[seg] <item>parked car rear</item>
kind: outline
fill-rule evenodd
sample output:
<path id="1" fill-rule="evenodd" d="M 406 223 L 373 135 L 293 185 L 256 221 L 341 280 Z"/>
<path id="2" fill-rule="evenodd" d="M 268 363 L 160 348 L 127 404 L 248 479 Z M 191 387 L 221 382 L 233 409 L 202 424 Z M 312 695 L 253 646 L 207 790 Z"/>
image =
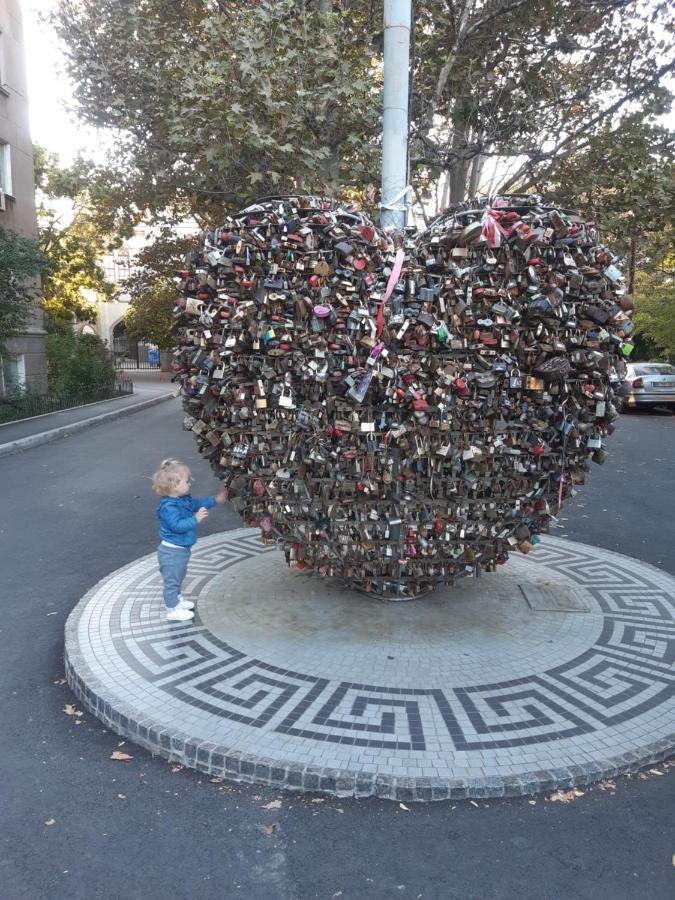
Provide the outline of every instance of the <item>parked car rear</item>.
<path id="1" fill-rule="evenodd" d="M 651 362 L 653 363 L 636 363 L 628 364 L 626 368 L 626 375 L 622 381 L 618 392 L 622 400 L 624 409 L 642 407 L 667 406 L 675 409 L 675 366 L 665 363 Z"/>

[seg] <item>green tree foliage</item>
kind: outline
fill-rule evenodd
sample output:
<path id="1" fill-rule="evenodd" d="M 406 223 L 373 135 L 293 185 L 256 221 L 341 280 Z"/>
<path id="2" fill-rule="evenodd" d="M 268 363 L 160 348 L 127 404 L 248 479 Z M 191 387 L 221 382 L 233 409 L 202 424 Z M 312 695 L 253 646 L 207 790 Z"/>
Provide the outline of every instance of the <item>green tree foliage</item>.
<path id="1" fill-rule="evenodd" d="M 57 157 L 37 146 L 34 150 L 36 185 L 42 197 L 38 209 L 39 243 L 47 262 L 42 281 L 43 302 L 48 330 L 63 333 L 71 331 L 73 317 L 82 322 L 95 322 L 96 310 L 85 298 L 83 291 L 91 290 L 104 297 L 112 298 L 115 286 L 106 281 L 100 261 L 102 253 L 115 242 L 101 235 L 99 216 L 92 203 L 86 184 L 87 170 L 78 165 L 66 170 L 58 166 Z M 56 212 L 53 205 L 55 200 L 70 201 L 67 211 Z"/>
<path id="2" fill-rule="evenodd" d="M 79 116 L 89 124 L 115 130 L 115 155 L 109 166 L 92 174 L 98 189 L 126 198 L 126 213 L 142 210 L 180 215 L 198 210 L 212 220 L 262 194 L 298 189 L 321 192 L 342 186 L 363 190 L 379 184 L 382 4 L 364 0 L 329 4 L 287 0 L 262 0 L 255 4 L 221 0 L 143 0 L 59 0 L 52 20 L 65 46 Z M 672 3 L 634 0 L 418 0 L 415 5 L 413 92 L 411 107 L 411 171 L 420 189 L 444 171 L 450 173 L 450 200 L 460 200 L 479 185 L 482 162 L 492 156 L 513 160 L 517 168 L 500 186 L 524 188 L 547 178 L 559 159 L 585 151 L 609 133 L 619 137 L 622 115 L 641 110 L 643 115 L 665 111 L 671 98 L 663 83 L 674 67 Z"/>
<path id="3" fill-rule="evenodd" d="M 15 233 L 0 226 L 0 352 L 6 351 L 6 342 L 24 329 L 30 320 L 33 308 L 39 293 L 39 283 L 37 279 L 44 267 L 45 260 L 36 242 Z"/>
<path id="4" fill-rule="evenodd" d="M 643 339 L 636 349 L 636 355 L 648 354 L 654 345 L 668 355 L 675 353 L 675 232 L 672 224 L 675 220 L 675 141 L 671 132 L 643 121 L 638 114 L 623 118 L 620 141 L 609 127 L 583 152 L 559 161 L 548 186 L 554 188 L 556 200 L 569 203 L 580 209 L 590 218 L 601 223 L 607 243 L 624 259 L 629 290 L 636 296 L 636 331 Z"/>
<path id="5" fill-rule="evenodd" d="M 671 360 L 675 359 L 675 230 L 670 223 L 662 231 L 652 234 L 652 241 L 645 253 L 648 257 L 647 263 L 637 272 L 635 284 L 636 306 L 636 326 L 639 332 L 655 344 L 661 351 L 661 355 Z"/>
<path id="6" fill-rule="evenodd" d="M 354 185 L 377 178 L 376 152 L 363 152 L 379 138 L 379 76 L 371 66 L 371 24 L 366 3 L 327 17 L 314 4 L 280 0 L 262 0 L 256 4 L 194 0 L 178 4 L 170 0 L 100 0 L 83 3 L 61 0 L 52 19 L 64 43 L 80 116 L 88 123 L 115 130 L 115 155 L 107 169 L 110 189 L 132 199 L 136 210 L 178 218 L 191 211 L 218 218 L 225 206 L 238 207 L 265 193 L 302 189 L 307 191 L 333 189 L 341 178 Z"/>

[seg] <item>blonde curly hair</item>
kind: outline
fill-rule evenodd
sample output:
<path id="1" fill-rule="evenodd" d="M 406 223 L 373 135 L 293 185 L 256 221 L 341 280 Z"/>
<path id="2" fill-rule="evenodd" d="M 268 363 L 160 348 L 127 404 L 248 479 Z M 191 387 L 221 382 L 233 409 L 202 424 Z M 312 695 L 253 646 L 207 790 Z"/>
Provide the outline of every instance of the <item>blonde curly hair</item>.
<path id="1" fill-rule="evenodd" d="M 174 493 L 179 481 L 184 477 L 191 478 L 191 472 L 187 465 L 178 460 L 170 458 L 162 461 L 159 468 L 154 474 L 152 478 L 152 490 L 157 494 L 161 496 L 168 496 Z"/>

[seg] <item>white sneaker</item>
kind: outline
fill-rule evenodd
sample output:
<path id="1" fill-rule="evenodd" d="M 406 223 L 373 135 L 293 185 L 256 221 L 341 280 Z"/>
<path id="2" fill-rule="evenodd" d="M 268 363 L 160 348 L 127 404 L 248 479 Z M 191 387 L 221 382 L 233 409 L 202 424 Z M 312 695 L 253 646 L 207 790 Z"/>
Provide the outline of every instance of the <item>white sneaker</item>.
<path id="1" fill-rule="evenodd" d="M 181 609 L 190 610 L 194 609 L 195 605 L 192 601 L 182 598 L 180 598 L 177 608 Z"/>
<path id="2" fill-rule="evenodd" d="M 166 618 L 169 621 L 191 621 L 194 617 L 194 612 L 188 609 L 182 608 L 179 605 L 167 611 Z"/>

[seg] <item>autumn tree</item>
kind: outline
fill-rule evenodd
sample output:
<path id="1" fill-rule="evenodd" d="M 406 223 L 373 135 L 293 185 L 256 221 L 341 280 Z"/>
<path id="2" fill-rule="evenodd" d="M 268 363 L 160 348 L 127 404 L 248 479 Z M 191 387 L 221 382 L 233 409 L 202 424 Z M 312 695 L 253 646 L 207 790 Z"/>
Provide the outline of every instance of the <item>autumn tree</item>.
<path id="1" fill-rule="evenodd" d="M 166 225 L 150 235 L 150 242 L 135 258 L 132 273 L 122 286 L 130 299 L 130 308 L 124 320 L 128 334 L 134 339 L 151 341 L 161 349 L 170 349 L 175 342 L 171 334 L 172 314 L 177 294 L 176 284 L 174 278 L 176 271 L 184 268 L 186 254 L 195 248 L 196 236 L 178 236 Z"/>
<path id="2" fill-rule="evenodd" d="M 31 319 L 32 311 L 39 293 L 39 282 L 37 278 L 43 270 L 45 262 L 36 242 L 0 226 L 0 354 L 7 351 L 7 341 L 21 333 Z"/>
<path id="3" fill-rule="evenodd" d="M 369 0 L 260 0 L 256 4 L 226 0 L 57 0 L 51 20 L 64 46 L 67 70 L 75 85 L 74 108 L 84 123 L 109 130 L 115 145 L 106 164 L 88 165 L 87 189 L 106 232 L 122 232 L 141 219 L 171 223 L 192 215 L 206 226 L 264 194 L 294 191 L 357 197 L 377 209 L 382 72 L 382 2 Z M 675 67 L 673 5 L 661 0 L 415 0 L 412 39 L 409 163 L 411 184 L 427 200 L 439 180 L 445 185 L 442 206 L 482 191 L 535 190 L 565 197 L 603 222 L 629 256 L 631 284 L 650 271 L 650 209 L 667 207 L 662 197 L 670 159 L 658 121 L 672 106 L 668 80 Z M 142 295 L 166 316 L 163 291 L 150 289 L 151 275 L 166 277 L 157 258 L 157 270 L 148 265 L 134 286 L 134 315 L 140 316 Z M 497 160 L 497 176 L 487 185 L 483 172 Z"/>
<path id="4" fill-rule="evenodd" d="M 65 46 L 69 73 L 75 82 L 75 107 L 85 123 L 114 130 L 116 148 L 107 173 L 109 187 L 138 209 L 177 214 L 198 211 L 216 220 L 224 207 L 238 207 L 262 193 L 302 189 L 309 192 L 334 192 L 341 187 L 371 191 L 378 185 L 381 94 L 382 4 L 363 1 L 310 3 L 299 0 L 263 0 L 255 4 L 215 0 L 144 0 L 60 0 L 52 20 Z M 559 159 L 585 151 L 609 129 L 619 139 L 624 115 L 641 109 L 650 115 L 669 108 L 670 95 L 663 85 L 674 64 L 671 3 L 631 0 L 420 0 L 415 4 L 410 154 L 411 176 L 420 189 L 447 174 L 447 201 L 456 201 L 480 188 L 482 164 L 493 156 L 516 166 L 495 188 L 527 188 L 546 178 Z"/>
<path id="5" fill-rule="evenodd" d="M 83 322 L 95 322 L 96 310 L 86 299 L 83 291 L 91 290 L 101 297 L 112 298 L 115 286 L 106 281 L 101 261 L 105 249 L 120 242 L 121 236 L 111 237 L 101 232 L 100 217 L 92 202 L 87 181 L 88 168 L 80 164 L 66 169 L 59 166 L 57 157 L 40 147 L 34 147 L 36 185 L 40 201 L 38 205 L 39 245 L 46 261 L 42 282 L 43 302 L 48 330 L 66 333 L 70 331 L 74 319 Z"/>
<path id="6" fill-rule="evenodd" d="M 668 354 L 675 352 L 675 231 L 675 139 L 671 131 L 644 121 L 642 114 L 623 117 L 621 140 L 617 140 L 612 128 L 607 126 L 584 151 L 560 160 L 551 171 L 549 180 L 540 186 L 557 202 L 573 206 L 587 217 L 601 224 L 605 242 L 624 259 L 627 289 L 635 295 L 637 312 L 635 317 L 636 331 Z"/>
<path id="7" fill-rule="evenodd" d="M 644 118 L 668 111 L 672 97 L 664 84 L 675 66 L 673 50 L 673 7 L 668 2 L 648 4 L 627 0 L 467 0 L 440 2 L 417 2 L 417 20 L 411 141 L 412 166 L 448 175 L 445 203 L 459 201 L 479 188 L 484 161 L 497 157 L 508 174 L 494 181 L 494 191 L 530 189 L 548 178 L 560 161 L 593 148 L 597 140 L 622 140 L 624 116 L 637 112 Z"/>
<path id="8" fill-rule="evenodd" d="M 193 212 L 218 219 L 225 207 L 239 207 L 264 193 L 294 190 L 333 191 L 344 181 L 352 186 L 377 179 L 376 143 L 379 136 L 379 73 L 372 67 L 371 18 L 365 3 L 328 16 L 315 5 L 283 0 L 263 0 L 256 4 L 206 0 L 148 0 L 141 5 L 134 0 L 60 0 L 52 20 L 65 46 L 68 70 L 74 82 L 76 109 L 83 121 L 115 132 L 115 151 L 106 169 L 110 188 L 138 211 L 176 219 Z"/>

